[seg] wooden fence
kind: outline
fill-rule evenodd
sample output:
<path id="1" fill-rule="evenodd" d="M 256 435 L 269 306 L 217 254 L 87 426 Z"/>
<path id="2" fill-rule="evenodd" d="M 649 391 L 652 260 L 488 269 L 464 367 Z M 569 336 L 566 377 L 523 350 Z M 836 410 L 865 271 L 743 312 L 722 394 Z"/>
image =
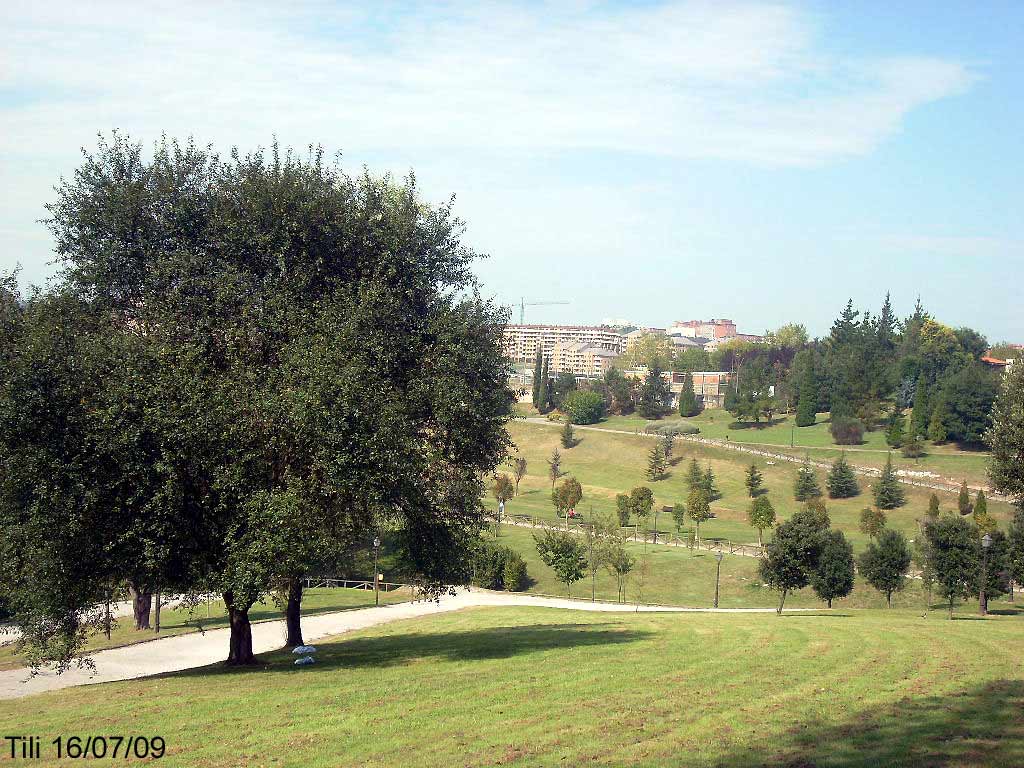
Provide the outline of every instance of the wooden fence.
<path id="1" fill-rule="evenodd" d="M 375 586 L 373 580 L 357 580 L 318 576 L 304 578 L 304 589 L 329 588 L 344 588 L 374 591 Z M 381 592 L 391 592 L 406 587 L 410 587 L 414 585 L 381 581 L 378 586 Z"/>
<path id="2" fill-rule="evenodd" d="M 676 533 L 669 531 L 640 530 L 638 526 L 633 525 L 622 528 L 625 533 L 625 539 L 632 542 L 658 544 L 669 546 L 702 549 L 749 557 L 764 557 L 764 548 L 755 544 L 735 542 L 729 539 L 713 538 L 706 538 L 696 541 L 688 537 L 684 539 Z M 526 514 L 509 514 L 500 522 L 514 526 L 534 528 L 553 527 L 585 534 L 592 526 L 592 522 L 570 519 L 567 524 L 565 520 L 555 521 Z M 492 521 L 497 522 L 492 512 Z"/>

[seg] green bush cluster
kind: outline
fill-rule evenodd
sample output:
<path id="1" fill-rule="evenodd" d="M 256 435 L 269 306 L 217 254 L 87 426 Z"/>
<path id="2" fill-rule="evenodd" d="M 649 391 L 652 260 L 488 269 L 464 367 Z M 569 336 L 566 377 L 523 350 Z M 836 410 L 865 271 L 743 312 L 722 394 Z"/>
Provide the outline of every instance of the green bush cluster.
<path id="1" fill-rule="evenodd" d="M 568 393 L 561 402 L 561 409 L 572 423 L 583 425 L 597 423 L 605 416 L 605 402 L 603 397 L 594 391 L 577 390 Z"/>
<path id="2" fill-rule="evenodd" d="M 651 423 L 645 426 L 645 432 L 648 434 L 657 434 L 661 435 L 672 434 L 682 434 L 686 435 L 699 433 L 700 429 L 689 421 L 681 420 L 667 420 L 659 422 Z"/>
<path id="3" fill-rule="evenodd" d="M 512 591 L 521 591 L 526 588 L 528 580 L 527 566 L 521 555 L 509 547 L 484 543 L 476 552 L 473 561 L 472 584 L 488 589 Z"/>
<path id="4" fill-rule="evenodd" d="M 864 442 L 863 437 L 865 429 L 864 423 L 860 419 L 842 416 L 837 416 L 832 418 L 830 430 L 835 443 L 839 445 L 859 445 Z"/>

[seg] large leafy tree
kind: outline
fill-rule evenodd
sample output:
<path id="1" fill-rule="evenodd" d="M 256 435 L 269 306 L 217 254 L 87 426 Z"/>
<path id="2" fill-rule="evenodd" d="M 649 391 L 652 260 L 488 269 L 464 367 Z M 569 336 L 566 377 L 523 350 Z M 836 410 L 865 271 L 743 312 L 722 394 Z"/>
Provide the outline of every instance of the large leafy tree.
<path id="1" fill-rule="evenodd" d="M 989 467 L 990 478 L 995 488 L 1013 498 L 1020 508 L 1024 508 L 1024 363 L 1018 363 L 1004 375 L 1001 387 L 992 412 L 992 423 L 984 438 L 992 450 L 992 458 Z"/>
<path id="2" fill-rule="evenodd" d="M 266 591 L 296 582 L 321 550 L 343 548 L 386 528 L 412 569 L 436 585 L 461 580 L 467 548 L 483 524 L 482 483 L 506 454 L 512 401 L 501 343 L 504 314 L 479 296 L 470 266 L 477 256 L 460 242 L 462 226 L 448 205 L 433 209 L 420 202 L 413 179 L 403 184 L 367 174 L 350 178 L 313 151 L 307 159 L 277 150 L 220 158 L 196 146 L 163 141 L 147 161 L 140 147 L 116 136 L 87 156 L 73 178 L 60 184 L 49 222 L 63 268 L 57 292 L 112 326 L 97 332 L 115 346 L 132 337 L 138 354 L 112 353 L 129 378 L 153 390 L 135 399 L 113 388 L 114 405 L 141 411 L 129 436 L 145 434 L 158 476 L 116 524 L 98 527 L 96 551 L 74 554 L 104 578 L 129 578 L 134 568 L 108 530 L 132 532 L 146 577 L 162 585 L 219 590 L 231 615 L 230 663 L 252 663 L 248 610 Z M 94 598 L 68 588 L 59 597 L 60 605 L 35 605 L 65 637 L 63 619 L 88 608 Z M 65 503 L 24 483 L 34 496 L 30 505 L 5 493 L 1 514 L 46 516 Z M 55 464 L 55 482 L 68 486 L 74 463 Z M 4 532 L 26 547 L 31 535 L 4 520 Z M 82 500 L 96 515 L 110 507 L 95 494 Z M 174 545 L 174 530 L 189 532 L 190 544 L 182 553 Z M 22 586 L 31 571 L 14 572 Z M 67 527 L 60 535 L 86 540 Z M 69 399 L 68 416 L 80 419 Z"/>
<path id="3" fill-rule="evenodd" d="M 777 611 L 781 614 L 788 592 L 807 586 L 818 565 L 824 533 L 828 528 L 828 520 L 810 509 L 800 509 L 788 520 L 777 527 L 772 540 L 767 546 L 765 556 L 759 564 L 759 573 L 762 580 L 771 588 L 780 592 L 780 600 Z"/>
<path id="4" fill-rule="evenodd" d="M 901 531 L 885 528 L 877 536 L 877 540 L 870 541 L 867 548 L 861 555 L 859 562 L 860 572 L 872 587 L 886 595 L 887 606 L 891 607 L 892 594 L 903 589 L 908 571 L 911 563 L 912 555 L 905 536 Z"/>
<path id="5" fill-rule="evenodd" d="M 758 530 L 758 544 L 763 546 L 763 534 L 764 530 L 772 528 L 775 524 L 776 520 L 776 512 L 767 495 L 759 495 L 753 499 L 748 510 L 748 520 L 751 526 Z"/>
<path id="6" fill-rule="evenodd" d="M 588 564 L 587 549 L 581 539 L 569 532 L 560 529 L 546 528 L 533 535 L 538 554 L 542 561 L 555 572 L 556 576 L 567 587 L 567 594 L 571 595 L 571 585 L 585 576 Z"/>
<path id="7" fill-rule="evenodd" d="M 840 530 L 829 530 L 822 533 L 820 550 L 817 565 L 811 574 L 810 583 L 816 594 L 832 608 L 832 600 L 848 596 L 852 592 L 855 578 L 855 569 L 852 545 L 847 540 Z"/>
<path id="8" fill-rule="evenodd" d="M 977 529 L 962 516 L 945 515 L 924 527 L 928 545 L 929 569 L 934 575 L 936 584 L 948 604 L 949 614 L 951 619 L 956 598 L 965 598 L 972 594 L 978 581 L 981 565 Z"/>
<path id="9" fill-rule="evenodd" d="M 998 382 L 991 373 L 978 364 L 972 364 L 964 367 L 948 379 L 937 402 L 937 406 L 945 412 L 940 415 L 941 424 L 945 433 L 942 438 L 968 443 L 980 443 L 991 424 L 993 405 L 999 392 Z"/>

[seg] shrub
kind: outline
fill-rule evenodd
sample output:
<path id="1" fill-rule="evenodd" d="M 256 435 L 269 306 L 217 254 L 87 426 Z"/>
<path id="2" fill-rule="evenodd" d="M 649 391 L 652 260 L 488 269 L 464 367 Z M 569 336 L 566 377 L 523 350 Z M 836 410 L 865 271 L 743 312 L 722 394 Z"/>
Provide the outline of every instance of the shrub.
<path id="1" fill-rule="evenodd" d="M 519 553 L 509 547 L 499 546 L 484 542 L 474 554 L 472 581 L 474 585 L 488 589 L 517 591 L 525 587 L 526 565 Z M 514 580 L 509 581 L 510 574 Z"/>
<path id="2" fill-rule="evenodd" d="M 512 556 L 506 557 L 503 575 L 503 586 L 506 591 L 521 591 L 526 588 L 528 579 L 527 567 L 524 559 L 517 553 L 513 552 Z"/>
<path id="3" fill-rule="evenodd" d="M 839 445 L 858 445 L 863 443 L 864 425 L 862 421 L 858 419 L 849 417 L 837 417 L 832 420 L 830 427 L 831 434 L 835 443 Z"/>
<path id="4" fill-rule="evenodd" d="M 566 395 L 562 402 L 561 409 L 573 424 L 592 424 L 598 422 L 604 417 L 605 409 L 605 402 L 603 397 L 597 392 L 581 390 L 576 390 Z"/>
<path id="5" fill-rule="evenodd" d="M 646 425 L 644 430 L 648 434 L 658 434 L 662 435 L 673 434 L 696 434 L 700 432 L 699 428 L 688 421 L 679 419 L 681 420 L 666 420 Z"/>

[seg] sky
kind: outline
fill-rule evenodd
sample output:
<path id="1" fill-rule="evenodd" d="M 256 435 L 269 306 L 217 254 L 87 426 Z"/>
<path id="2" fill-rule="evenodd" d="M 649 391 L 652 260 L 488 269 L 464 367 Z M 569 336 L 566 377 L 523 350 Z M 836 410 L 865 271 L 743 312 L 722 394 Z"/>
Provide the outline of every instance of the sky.
<path id="1" fill-rule="evenodd" d="M 569 303 L 525 308 L 527 322 L 594 323 L 613 318 L 658 328 L 690 318 L 729 317 L 746 333 L 800 321 L 815 335 L 825 334 L 847 300 L 876 312 L 889 290 L 899 315 L 909 314 L 917 297 L 940 321 L 976 328 L 994 340 L 1024 341 L 1024 45 L 1024 2 L 942 2 L 772 2 L 334 3 L 91 3 L 7 1 L 0 10 L 0 270 L 21 266 L 21 282 L 42 284 L 55 273 L 50 235 L 39 222 L 61 176 L 70 176 L 98 133 L 116 129 L 149 147 L 163 133 L 224 149 L 282 144 L 341 152 L 343 167 L 404 175 L 413 170 L 425 199 L 439 204 L 454 195 L 468 245 L 489 256 L 476 267 L 486 295 L 508 305 L 551 299 Z"/>

